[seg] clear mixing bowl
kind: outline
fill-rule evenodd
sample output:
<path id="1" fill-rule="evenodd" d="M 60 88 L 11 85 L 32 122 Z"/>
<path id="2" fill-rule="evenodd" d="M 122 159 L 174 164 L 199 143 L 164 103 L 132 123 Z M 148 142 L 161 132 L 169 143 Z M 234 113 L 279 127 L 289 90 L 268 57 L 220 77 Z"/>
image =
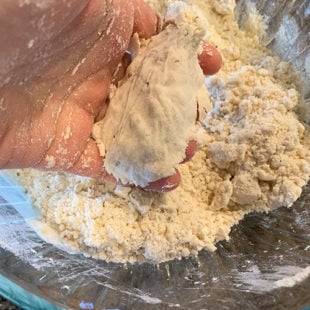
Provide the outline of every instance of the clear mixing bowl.
<path id="1" fill-rule="evenodd" d="M 293 208 L 281 208 L 268 214 L 250 214 L 237 226 L 233 228 L 230 240 L 218 243 L 216 252 L 212 253 L 203 250 L 197 258 L 191 258 L 159 264 L 125 265 L 108 263 L 79 255 L 67 253 L 42 240 L 30 227 L 25 219 L 31 219 L 34 214 L 18 187 L 10 185 L 5 178 L 0 177 L 0 294 L 20 305 L 25 309 L 164 309 L 304 309 L 310 305 L 310 241 L 310 184 L 304 188 L 302 196 L 295 204 Z M 251 7 L 256 7 L 263 16 L 268 26 L 267 34 L 264 40 L 281 57 L 290 61 L 304 74 L 306 87 L 304 93 L 306 101 L 309 105 L 310 91 L 310 1 L 272 1 L 268 0 L 254 1 L 239 0 L 237 8 L 237 14 L 240 25 L 244 22 Z"/>

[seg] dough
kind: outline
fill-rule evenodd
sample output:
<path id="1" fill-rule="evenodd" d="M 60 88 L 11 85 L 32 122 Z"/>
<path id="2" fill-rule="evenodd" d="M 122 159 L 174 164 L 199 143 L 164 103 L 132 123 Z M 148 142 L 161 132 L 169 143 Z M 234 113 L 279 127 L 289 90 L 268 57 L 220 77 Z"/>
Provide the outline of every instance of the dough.
<path id="1" fill-rule="evenodd" d="M 99 145 L 101 155 L 105 157 L 105 169 L 124 184 L 132 184 L 144 187 L 150 182 L 175 174 L 175 169 L 185 156 L 185 151 L 188 141 L 194 138 L 198 102 L 197 94 L 204 84 L 204 76 L 197 60 L 198 49 L 205 33 L 201 19 L 192 7 L 180 2 L 171 7 L 165 22 L 169 22 L 161 33 L 147 41 L 127 70 L 126 76 L 111 99 L 107 113 L 102 121 L 95 124 L 93 131 L 93 135 Z"/>

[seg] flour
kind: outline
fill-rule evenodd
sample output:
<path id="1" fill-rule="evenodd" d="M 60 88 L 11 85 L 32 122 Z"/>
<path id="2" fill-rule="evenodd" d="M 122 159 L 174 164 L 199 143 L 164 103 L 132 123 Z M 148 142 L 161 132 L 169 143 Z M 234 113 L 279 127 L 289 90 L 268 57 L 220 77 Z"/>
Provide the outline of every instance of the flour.
<path id="1" fill-rule="evenodd" d="M 260 43 L 261 25 L 256 21 L 252 26 L 257 28 L 255 32 L 251 29 L 240 30 L 235 20 L 233 1 L 193 1 L 204 14 L 205 29 L 204 38 L 218 47 L 224 59 L 223 68 L 217 75 L 206 79 L 206 85 L 213 108 L 200 114 L 199 127 L 195 132 L 199 145 L 199 150 L 191 161 L 179 166 L 182 182 L 178 188 L 168 193 L 145 192 L 137 188 L 127 188 L 105 184 L 93 179 L 61 173 L 26 170 L 19 171 L 19 180 L 36 207 L 40 209 L 43 221 L 58 232 L 64 243 L 90 256 L 116 262 L 154 261 L 158 262 L 197 254 L 201 249 L 216 250 L 216 243 L 224 239 L 228 240 L 231 227 L 236 224 L 248 213 L 253 211 L 264 212 L 283 206 L 290 207 L 299 196 L 310 175 L 310 147 L 307 130 L 298 120 L 294 110 L 300 101 L 299 94 L 296 87 L 297 75 L 288 63 L 283 62 Z M 137 180 L 140 185 L 155 175 L 134 174 L 127 166 L 117 177 L 123 178 L 123 172 L 128 173 L 124 178 Z M 170 95 L 187 96 L 182 80 L 176 80 L 175 89 L 165 89 L 165 99 L 171 100 Z M 163 36 L 170 36 L 169 32 L 179 32 L 182 27 L 172 25 Z M 199 79 L 196 86 L 190 86 L 195 97 L 200 85 Z M 151 1 L 164 10 L 167 2 Z M 176 153 L 180 154 L 184 145 L 180 144 Z M 189 50 L 182 48 L 182 53 L 188 55 Z M 166 68 L 165 76 L 173 74 Z M 173 44 L 183 37 L 180 33 Z M 165 173 L 159 169 L 158 175 Z M 114 125 L 117 133 L 120 128 Z M 164 44 L 157 42 L 164 49 Z M 191 51 L 195 53 L 196 45 Z M 189 136 L 183 132 L 182 137 Z M 108 152 L 108 144 L 104 139 Z"/>

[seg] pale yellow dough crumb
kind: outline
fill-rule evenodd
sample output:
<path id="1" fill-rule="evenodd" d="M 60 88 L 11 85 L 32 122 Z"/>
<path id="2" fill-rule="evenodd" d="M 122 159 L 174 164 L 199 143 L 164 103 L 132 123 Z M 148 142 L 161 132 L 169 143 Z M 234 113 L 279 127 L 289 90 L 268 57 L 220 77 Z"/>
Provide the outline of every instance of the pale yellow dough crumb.
<path id="1" fill-rule="evenodd" d="M 260 28 L 253 32 L 253 27 L 260 27 L 259 17 L 250 30 L 240 30 L 234 18 L 234 1 L 204 1 L 192 0 L 202 11 L 207 21 L 205 38 L 212 44 L 216 45 L 223 56 L 224 62 L 223 69 L 216 75 L 205 80 L 214 108 L 201 119 L 198 138 L 201 147 L 191 162 L 180 166 L 182 181 L 180 187 L 169 193 L 151 193 L 136 189 L 116 187 L 87 178 L 58 173 L 51 173 L 28 170 L 19 171 L 19 180 L 36 207 L 42 212 L 42 220 L 55 229 L 65 243 L 87 255 L 117 262 L 153 261 L 158 262 L 195 254 L 202 249 L 215 250 L 218 240 L 229 239 L 230 228 L 251 211 L 265 212 L 281 206 L 290 207 L 299 196 L 310 175 L 310 149 L 305 127 L 299 122 L 293 110 L 300 100 L 295 84 L 298 76 L 287 63 L 283 62 L 262 45 L 259 40 Z M 150 1 L 164 11 L 167 4 L 163 1 Z M 184 85 L 180 85 L 178 92 L 182 92 Z"/>

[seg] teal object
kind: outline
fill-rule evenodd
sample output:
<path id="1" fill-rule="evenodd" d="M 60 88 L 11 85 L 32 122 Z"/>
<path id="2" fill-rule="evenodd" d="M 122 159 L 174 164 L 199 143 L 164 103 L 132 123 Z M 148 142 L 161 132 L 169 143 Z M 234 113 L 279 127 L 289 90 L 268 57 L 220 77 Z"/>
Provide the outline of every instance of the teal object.
<path id="1" fill-rule="evenodd" d="M 22 308 L 24 310 L 64 310 L 64 308 L 56 306 L 49 302 L 25 290 L 11 281 L 7 278 L 1 275 L 0 276 L 0 294 L 8 300 Z"/>

